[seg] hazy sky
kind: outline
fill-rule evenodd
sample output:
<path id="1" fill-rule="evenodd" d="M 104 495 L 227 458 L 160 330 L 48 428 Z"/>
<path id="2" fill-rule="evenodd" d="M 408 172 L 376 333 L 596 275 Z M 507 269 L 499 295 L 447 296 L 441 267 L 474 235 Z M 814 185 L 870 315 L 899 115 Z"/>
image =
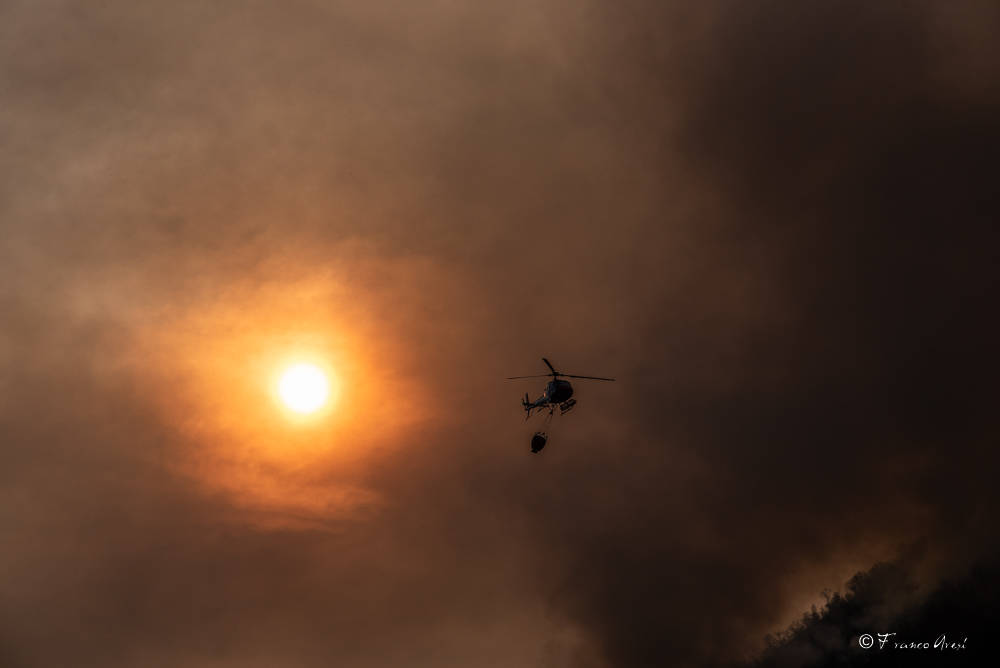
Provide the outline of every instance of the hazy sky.
<path id="1" fill-rule="evenodd" d="M 998 321 L 997 156 L 1000 152 L 1000 9 L 993 3 L 539 1 L 249 2 L 0 0 L 0 662 L 5 666 L 246 668 L 351 666 L 584 668 L 723 665 L 752 656 L 773 633 L 875 562 L 904 559 L 924 593 L 996 554 Z M 542 355 L 571 373 L 616 376 L 618 383 L 577 383 L 578 409 L 553 424 L 548 448 L 532 456 L 518 398 L 543 384 L 502 378 L 543 372 Z M 332 369 L 340 391 L 331 410 L 312 420 L 290 420 L 273 395 L 282 365 L 302 357 Z"/>

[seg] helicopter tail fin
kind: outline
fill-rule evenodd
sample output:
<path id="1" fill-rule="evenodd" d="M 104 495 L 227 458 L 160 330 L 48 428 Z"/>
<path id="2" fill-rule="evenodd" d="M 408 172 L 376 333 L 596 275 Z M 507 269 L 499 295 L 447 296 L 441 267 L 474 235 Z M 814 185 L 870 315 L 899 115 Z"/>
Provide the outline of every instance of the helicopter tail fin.
<path id="1" fill-rule="evenodd" d="M 530 402 L 529 395 L 526 393 L 523 400 L 522 399 L 522 404 L 526 412 L 526 420 L 531 416 L 531 412 L 533 407 Z"/>

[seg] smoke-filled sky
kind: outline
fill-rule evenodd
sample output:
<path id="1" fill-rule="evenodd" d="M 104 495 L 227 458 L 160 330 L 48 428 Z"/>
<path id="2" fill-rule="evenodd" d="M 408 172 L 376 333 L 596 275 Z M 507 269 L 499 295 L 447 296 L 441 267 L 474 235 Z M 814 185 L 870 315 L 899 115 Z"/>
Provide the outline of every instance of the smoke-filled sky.
<path id="1" fill-rule="evenodd" d="M 765 642 L 858 573 L 902 562 L 912 582 L 851 630 L 887 631 L 899 610 L 950 596 L 949 634 L 976 628 L 975 605 L 963 610 L 961 580 L 996 559 L 998 323 L 1000 99 L 1000 11 L 994 2 L 679 2 L 568 0 L 381 2 L 301 0 L 238 2 L 5 0 L 0 6 L 0 658 L 2 666 L 246 668 L 351 666 L 584 668 L 727 665 L 757 657 Z M 532 456 L 527 442 L 543 418 L 524 423 L 518 400 L 543 384 L 502 378 L 544 372 L 543 354 L 568 373 L 617 377 L 617 383 L 576 382 L 577 409 L 552 421 L 547 449 Z M 314 419 L 294 419 L 275 401 L 274 380 L 286 363 L 315 360 L 335 377 L 337 400 Z M 824 649 L 793 655 L 800 666 Z"/>

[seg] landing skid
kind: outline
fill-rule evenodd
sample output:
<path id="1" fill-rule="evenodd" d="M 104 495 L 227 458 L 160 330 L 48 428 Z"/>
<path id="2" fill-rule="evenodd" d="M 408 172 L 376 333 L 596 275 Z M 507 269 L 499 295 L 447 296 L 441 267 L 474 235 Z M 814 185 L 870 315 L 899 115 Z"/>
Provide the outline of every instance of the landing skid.
<path id="1" fill-rule="evenodd" d="M 573 410 L 577 403 L 576 399 L 570 399 L 559 404 L 547 403 L 540 406 L 532 406 L 526 409 L 525 421 L 531 418 L 532 412 L 536 410 L 541 411 L 547 409 L 547 420 L 551 419 L 557 406 L 560 410 L 560 414 L 563 415 Z"/>

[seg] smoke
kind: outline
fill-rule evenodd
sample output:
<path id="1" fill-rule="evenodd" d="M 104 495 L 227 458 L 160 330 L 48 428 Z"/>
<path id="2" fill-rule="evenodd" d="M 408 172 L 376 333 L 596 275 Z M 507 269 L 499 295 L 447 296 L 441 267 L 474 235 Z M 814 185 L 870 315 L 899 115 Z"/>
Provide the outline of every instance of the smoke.
<path id="1" fill-rule="evenodd" d="M 724 665 L 750 657 L 829 588 L 928 539 L 926 555 L 909 569 L 924 593 L 990 552 L 994 513 L 997 248 L 992 160 L 999 145 L 995 9 L 988 4 L 878 6 L 862 3 L 506 3 L 502 8 L 450 1 L 369 6 L 301 1 L 280 4 L 7 3 L 1 11 L 0 302 L 0 523 L 4 536 L 0 653 L 5 665 L 599 666 Z M 342 392 L 329 421 L 293 429 L 274 409 L 267 378 L 294 355 L 319 356 L 336 369 Z M 538 387 L 501 378 L 541 371 L 542 354 L 569 373 L 617 377 L 617 383 L 574 383 L 578 407 L 554 426 L 544 452 L 531 456 L 517 400 Z"/>

